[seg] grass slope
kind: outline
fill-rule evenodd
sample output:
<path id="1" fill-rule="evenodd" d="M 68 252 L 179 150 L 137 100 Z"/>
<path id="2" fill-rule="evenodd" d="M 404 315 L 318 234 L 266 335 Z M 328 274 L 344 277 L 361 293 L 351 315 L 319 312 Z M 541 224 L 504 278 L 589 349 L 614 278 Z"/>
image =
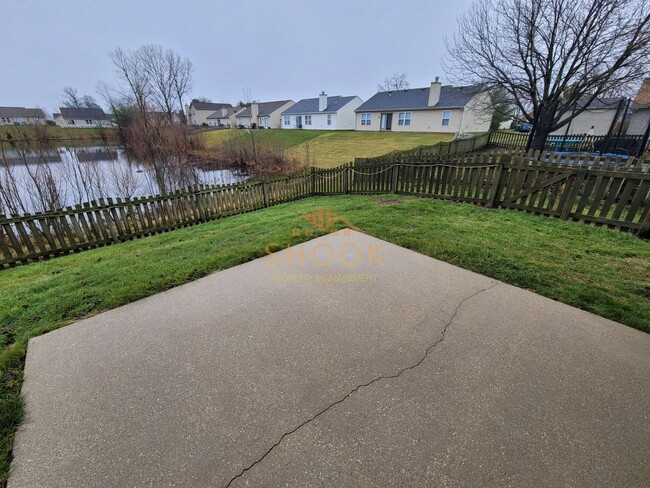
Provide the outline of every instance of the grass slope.
<path id="1" fill-rule="evenodd" d="M 507 210 L 488 209 L 444 201 L 390 196 L 379 197 L 359 196 L 312 198 L 121 244 L 85 252 L 0 272 L 0 335 L 4 349 L 0 354 L 2 381 L 0 389 L 0 475 L 6 481 L 14 432 L 22 419 L 23 407 L 20 391 L 27 340 L 85 317 L 134 301 L 206 275 L 263 256 L 266 244 L 276 243 L 283 247 L 303 241 L 305 237 L 292 237 L 292 228 L 309 226 L 299 215 L 324 207 L 346 218 L 368 234 L 581 308 L 650 333 L 650 244 L 626 233 Z"/>
<path id="2" fill-rule="evenodd" d="M 333 167 L 353 161 L 355 157 L 368 157 L 381 155 L 391 151 L 408 149 L 422 145 L 431 145 L 441 141 L 453 140 L 453 134 L 385 132 L 328 131 L 318 130 L 289 130 L 274 129 L 256 131 L 255 135 L 259 138 L 272 138 L 282 141 L 291 154 L 302 162 L 317 167 Z M 237 129 L 229 129 L 204 132 L 200 136 L 209 148 L 215 148 L 234 133 Z"/>
<path id="3" fill-rule="evenodd" d="M 312 139 L 328 133 L 329 131 L 282 130 L 273 129 L 267 130 L 259 130 L 254 133 L 256 138 L 273 138 L 282 141 L 287 149 L 304 143 Z M 205 132 L 200 135 L 204 142 L 208 148 L 215 148 L 225 140 L 242 131 L 237 129 L 224 129 Z"/>
<path id="4" fill-rule="evenodd" d="M 117 140 L 117 129 L 113 128 L 105 128 L 101 129 L 91 128 L 64 128 L 57 126 L 48 126 L 35 128 L 30 126 L 0 126 L 0 141 L 5 143 L 11 140 L 27 136 L 31 134 L 43 134 L 43 131 L 52 142 L 59 142 L 63 143 L 67 141 L 74 140 L 73 142 L 84 142 L 101 141 L 103 137 L 113 140 Z"/>
<path id="5" fill-rule="evenodd" d="M 353 161 L 355 157 L 367 157 L 378 156 L 392 151 L 410 149 L 422 145 L 432 145 L 442 141 L 448 141 L 453 139 L 453 134 L 415 133 L 384 132 L 330 131 L 292 148 L 289 153 L 308 165 L 325 168 L 329 168 Z"/>

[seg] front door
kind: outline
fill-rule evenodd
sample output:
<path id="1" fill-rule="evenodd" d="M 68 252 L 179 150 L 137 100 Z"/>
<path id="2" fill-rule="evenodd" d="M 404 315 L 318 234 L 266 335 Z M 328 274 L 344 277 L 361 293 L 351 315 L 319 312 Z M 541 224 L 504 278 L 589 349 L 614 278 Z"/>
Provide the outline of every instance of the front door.
<path id="1" fill-rule="evenodd" d="M 390 131 L 392 126 L 392 113 L 384 113 L 382 114 L 381 115 L 381 130 L 385 130 Z"/>
<path id="2" fill-rule="evenodd" d="M 302 116 L 296 116 L 296 128 L 301 129 L 302 127 Z"/>

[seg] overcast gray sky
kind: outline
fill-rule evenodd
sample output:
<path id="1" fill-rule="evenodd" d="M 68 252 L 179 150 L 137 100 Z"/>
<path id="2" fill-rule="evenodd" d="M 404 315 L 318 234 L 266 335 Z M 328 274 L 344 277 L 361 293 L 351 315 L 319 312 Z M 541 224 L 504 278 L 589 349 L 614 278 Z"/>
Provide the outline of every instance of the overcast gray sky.
<path id="1" fill-rule="evenodd" d="M 147 43 L 160 44 L 190 58 L 195 67 L 193 95 L 234 103 L 243 97 L 247 88 L 252 98 L 261 100 L 298 99 L 316 96 L 322 89 L 331 95 L 358 95 L 365 100 L 375 92 L 377 84 L 387 75 L 396 72 L 407 72 L 411 87 L 426 86 L 438 75 L 446 82 L 440 61 L 445 51 L 444 36 L 453 34 L 458 14 L 469 7 L 471 0 L 332 0 L 196 1 L 166 0 L 57 0 L 2 0 L 0 7 L 0 36 L 2 74 L 0 78 L 0 105 L 39 106 L 51 111 L 58 106 L 63 88 L 68 85 L 97 97 L 96 88 L 100 80 L 112 82 L 114 73 L 106 52 L 117 47 L 133 49 Z"/>

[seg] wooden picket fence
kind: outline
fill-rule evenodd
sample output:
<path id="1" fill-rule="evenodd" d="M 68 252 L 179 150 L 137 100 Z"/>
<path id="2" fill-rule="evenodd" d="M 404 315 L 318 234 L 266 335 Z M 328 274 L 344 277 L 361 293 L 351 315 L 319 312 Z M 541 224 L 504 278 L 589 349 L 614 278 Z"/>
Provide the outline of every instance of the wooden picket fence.
<path id="1" fill-rule="evenodd" d="M 517 209 L 567 220 L 581 221 L 634 232 L 645 238 L 650 237 L 650 161 L 632 158 L 610 158 L 594 156 L 545 153 L 502 152 L 444 159 L 423 157 L 421 161 L 348 164 L 332 169 L 313 169 L 309 172 L 260 181 L 213 187 L 197 186 L 182 192 L 132 199 L 99 200 L 51 212 L 28 215 L 0 216 L 0 269 L 128 240 L 312 196 L 352 194 L 404 194 L 475 203 L 483 206 Z"/>

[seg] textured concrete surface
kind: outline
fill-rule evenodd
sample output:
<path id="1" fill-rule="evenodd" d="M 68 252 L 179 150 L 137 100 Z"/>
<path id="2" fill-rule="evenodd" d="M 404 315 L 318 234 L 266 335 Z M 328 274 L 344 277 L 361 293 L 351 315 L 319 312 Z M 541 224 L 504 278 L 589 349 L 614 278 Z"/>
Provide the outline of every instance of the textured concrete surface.
<path id="1" fill-rule="evenodd" d="M 24 388 L 28 416 L 17 437 L 9 487 L 282 486 L 649 486 L 650 476 L 650 336 L 611 321 L 357 233 L 339 233 L 211 276 L 80 322 L 29 341 Z"/>

